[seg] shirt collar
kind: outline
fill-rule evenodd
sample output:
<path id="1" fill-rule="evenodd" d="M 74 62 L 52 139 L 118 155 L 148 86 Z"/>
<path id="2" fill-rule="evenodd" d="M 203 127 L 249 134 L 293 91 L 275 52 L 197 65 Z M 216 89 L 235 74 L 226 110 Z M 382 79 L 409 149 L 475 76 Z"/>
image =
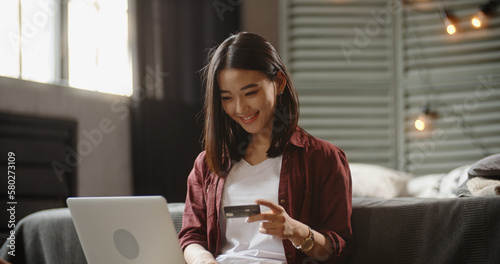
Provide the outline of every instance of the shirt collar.
<path id="1" fill-rule="evenodd" d="M 309 146 L 308 134 L 301 128 L 297 126 L 296 130 L 295 130 L 290 139 L 289 143 L 295 146 L 300 147 L 305 147 Z"/>

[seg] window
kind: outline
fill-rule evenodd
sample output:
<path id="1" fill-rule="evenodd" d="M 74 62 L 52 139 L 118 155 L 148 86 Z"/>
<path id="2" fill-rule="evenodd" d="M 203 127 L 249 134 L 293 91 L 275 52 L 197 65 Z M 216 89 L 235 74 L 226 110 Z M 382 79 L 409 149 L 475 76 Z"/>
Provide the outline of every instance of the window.
<path id="1" fill-rule="evenodd" d="M 19 6 L 17 2 L 13 1 L 3 1 L 0 10 L 0 24 L 2 25 L 0 28 L 0 36 L 6 36 L 1 38 L 0 39 L 0 59 L 0 74 L 5 76 L 16 77 L 20 76 L 20 58 L 18 54 L 19 45 Z"/>
<path id="2" fill-rule="evenodd" d="M 3 1 L 0 10 L 0 24 L 4 25 L 0 29 L 0 34 L 5 37 L 0 40 L 0 56 L 2 59 L 0 62 L 0 74 L 12 77 L 18 77 L 23 79 L 41 82 L 55 82 L 55 73 L 56 65 L 55 55 L 56 51 L 57 19 L 58 14 L 57 10 L 46 9 L 42 3 L 35 0 L 23 0 L 22 3 L 17 1 Z"/>
<path id="3" fill-rule="evenodd" d="M 70 0 L 66 1 L 62 0 L 19 0 L 17 1 L 3 1 L 0 5 L 0 34 L 5 37 L 0 40 L 0 75 L 45 83 L 63 84 L 78 88 L 122 95 L 132 95 L 132 69 L 130 55 L 128 33 L 128 7 L 127 0 Z"/>
<path id="4" fill-rule="evenodd" d="M 118 94 L 132 95 L 132 78 L 128 47 L 127 0 L 70 0 L 68 4 L 68 35 L 69 57 L 69 85 L 75 87 L 86 89 L 90 88 L 101 91 Z"/>

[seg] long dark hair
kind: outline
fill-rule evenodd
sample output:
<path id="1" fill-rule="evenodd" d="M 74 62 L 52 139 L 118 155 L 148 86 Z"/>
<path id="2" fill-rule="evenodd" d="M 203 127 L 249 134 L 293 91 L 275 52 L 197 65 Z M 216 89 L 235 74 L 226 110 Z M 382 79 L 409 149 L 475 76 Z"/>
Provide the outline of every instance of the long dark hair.
<path id="1" fill-rule="evenodd" d="M 203 75 L 206 87 L 204 109 L 204 123 L 203 140 L 207 163 L 211 171 L 224 178 L 229 169 L 230 160 L 239 161 L 244 155 L 247 147 L 250 142 L 251 135 L 247 132 L 235 121 L 224 112 L 221 101 L 220 90 L 217 79 L 218 73 L 223 69 L 241 69 L 258 71 L 266 75 L 269 80 L 274 81 L 279 71 L 284 74 L 286 81 L 286 85 L 282 94 L 278 95 L 270 146 L 267 152 L 267 156 L 272 158 L 281 155 L 284 147 L 297 127 L 299 111 L 298 104 L 298 97 L 289 74 L 281 58 L 272 45 L 265 38 L 253 33 L 241 32 L 229 37 L 217 47 L 212 49 L 208 57 L 208 62 L 203 71 Z"/>

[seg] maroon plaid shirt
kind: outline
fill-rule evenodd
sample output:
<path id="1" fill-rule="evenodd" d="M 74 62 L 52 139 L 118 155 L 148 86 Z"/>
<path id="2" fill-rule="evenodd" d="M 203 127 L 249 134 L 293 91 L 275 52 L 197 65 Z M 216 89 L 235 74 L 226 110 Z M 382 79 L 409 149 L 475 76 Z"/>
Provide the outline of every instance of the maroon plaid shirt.
<path id="1" fill-rule="evenodd" d="M 351 177 L 347 160 L 343 151 L 329 143 L 311 136 L 299 128 L 294 133 L 284 149 L 278 194 L 278 202 L 292 218 L 308 225 L 313 229 L 325 235 L 332 243 L 333 256 L 327 263 L 342 263 L 353 248 L 353 241 L 351 225 L 352 203 Z M 205 160 L 205 152 L 202 152 L 195 161 L 194 166 L 188 178 L 188 190 L 182 228 L 179 234 L 179 238 L 182 249 L 190 244 L 195 243 L 202 245 L 215 256 L 220 255 L 223 241 L 220 230 L 219 221 L 220 206 L 225 179 L 217 176 L 209 170 Z M 283 240 L 283 245 L 288 263 L 315 263 L 310 258 L 295 248 L 289 240 Z"/>

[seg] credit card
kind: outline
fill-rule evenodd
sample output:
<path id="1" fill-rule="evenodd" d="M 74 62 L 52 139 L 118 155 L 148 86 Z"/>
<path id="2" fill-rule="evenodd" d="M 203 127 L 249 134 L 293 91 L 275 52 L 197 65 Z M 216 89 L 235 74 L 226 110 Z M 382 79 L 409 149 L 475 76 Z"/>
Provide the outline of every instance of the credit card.
<path id="1" fill-rule="evenodd" d="M 225 216 L 228 218 L 248 217 L 253 215 L 260 214 L 260 206 L 256 204 L 251 204 L 253 205 L 248 205 L 228 206 L 224 206 L 223 208 Z"/>

